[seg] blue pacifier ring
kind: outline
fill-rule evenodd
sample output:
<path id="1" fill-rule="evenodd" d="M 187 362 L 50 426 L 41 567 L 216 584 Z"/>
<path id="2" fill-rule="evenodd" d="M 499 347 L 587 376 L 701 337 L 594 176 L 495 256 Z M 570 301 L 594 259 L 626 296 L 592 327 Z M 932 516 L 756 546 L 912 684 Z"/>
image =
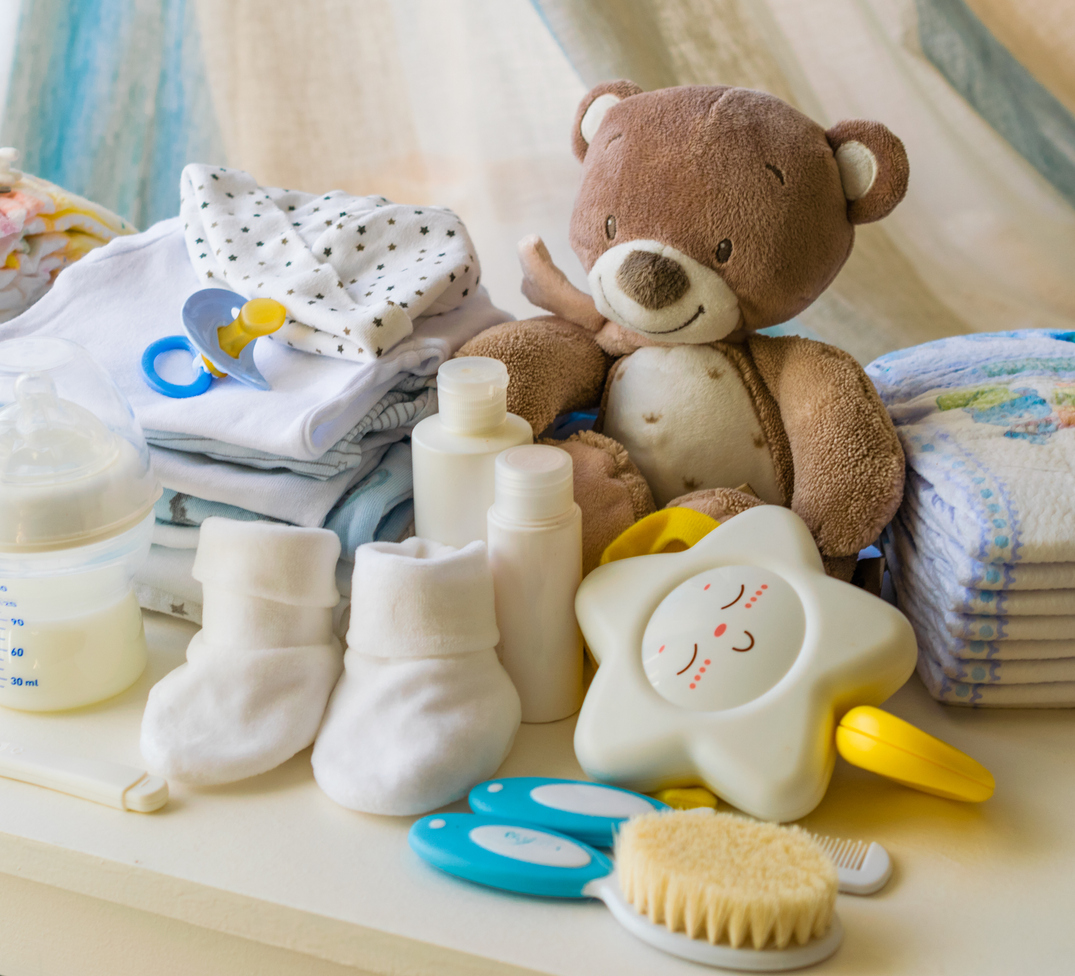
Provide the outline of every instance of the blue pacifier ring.
<path id="1" fill-rule="evenodd" d="M 198 376 L 189 384 L 184 385 L 174 384 L 163 379 L 156 372 L 155 363 L 158 356 L 166 352 L 184 350 L 196 356 L 198 351 L 186 336 L 174 335 L 161 338 L 151 343 L 144 351 L 141 361 L 141 370 L 148 385 L 158 393 L 173 398 L 187 398 L 202 394 L 208 390 L 214 377 L 202 367 Z"/>

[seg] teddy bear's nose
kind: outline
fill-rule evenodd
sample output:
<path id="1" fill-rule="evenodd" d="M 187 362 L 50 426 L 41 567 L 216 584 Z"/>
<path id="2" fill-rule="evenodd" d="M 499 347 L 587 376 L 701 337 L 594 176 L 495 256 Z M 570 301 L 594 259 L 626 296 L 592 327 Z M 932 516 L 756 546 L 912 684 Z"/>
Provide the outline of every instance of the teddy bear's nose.
<path id="1" fill-rule="evenodd" d="M 658 310 L 674 303 L 686 293 L 690 286 L 690 280 L 684 268 L 676 261 L 650 251 L 635 250 L 628 255 L 618 269 L 616 279 L 623 292 L 630 298 L 646 309 Z"/>

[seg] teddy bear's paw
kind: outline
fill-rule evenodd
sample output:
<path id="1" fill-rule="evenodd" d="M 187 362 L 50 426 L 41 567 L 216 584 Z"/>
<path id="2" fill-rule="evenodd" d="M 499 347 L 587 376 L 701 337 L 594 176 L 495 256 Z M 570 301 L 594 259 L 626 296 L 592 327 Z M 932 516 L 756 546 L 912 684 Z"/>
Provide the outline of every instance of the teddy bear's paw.
<path id="1" fill-rule="evenodd" d="M 591 334 L 579 326 L 554 316 L 544 316 L 526 320 L 503 323 L 487 329 L 463 345 L 456 357 L 477 356 L 494 358 L 504 363 L 508 370 L 507 406 L 509 411 L 525 419 L 538 436 L 561 414 L 594 406 L 599 402 L 608 368 L 608 359 Z"/>
<path id="2" fill-rule="evenodd" d="M 597 566 L 606 547 L 630 526 L 656 509 L 651 491 L 641 473 L 628 456 L 625 448 L 613 439 L 592 431 L 580 431 L 564 441 L 546 439 L 541 442 L 562 448 L 572 456 L 574 471 L 574 496 L 582 511 L 583 557 L 583 573 L 587 573 Z"/>
<path id="3" fill-rule="evenodd" d="M 858 558 L 857 554 L 841 556 L 827 556 L 822 554 L 823 563 L 827 575 L 845 582 L 851 582 L 856 570 Z"/>
<path id="4" fill-rule="evenodd" d="M 714 488 L 695 491 L 681 496 L 669 502 L 666 508 L 678 507 L 689 508 L 710 516 L 719 522 L 723 522 L 748 509 L 764 504 L 763 500 L 750 492 L 739 489 L 723 488 Z"/>
<path id="5" fill-rule="evenodd" d="M 523 294 L 531 303 L 583 328 L 592 333 L 597 332 L 605 323 L 605 318 L 596 308 L 592 298 L 573 285 L 555 264 L 545 244 L 538 235 L 529 235 L 518 243 L 518 252 L 524 276 L 521 288 Z"/>

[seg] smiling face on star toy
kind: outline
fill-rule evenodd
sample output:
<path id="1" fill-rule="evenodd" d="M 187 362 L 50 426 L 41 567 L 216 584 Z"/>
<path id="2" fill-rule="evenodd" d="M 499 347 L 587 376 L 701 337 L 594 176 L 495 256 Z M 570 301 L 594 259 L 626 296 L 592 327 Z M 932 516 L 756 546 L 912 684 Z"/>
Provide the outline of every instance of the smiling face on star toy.
<path id="1" fill-rule="evenodd" d="M 729 566 L 704 572 L 678 586 L 663 600 L 649 621 L 642 642 L 642 659 L 646 677 L 661 696 L 674 704 L 693 710 L 708 711 L 732 708 L 753 700 L 777 683 L 792 666 L 802 646 L 805 630 L 805 618 L 802 605 L 791 586 L 783 578 L 768 570 L 750 566 Z"/>
<path id="2" fill-rule="evenodd" d="M 598 568 L 585 579 L 575 600 L 580 626 L 600 666 L 588 692 L 576 727 L 575 746 L 580 765 L 595 779 L 643 792 L 700 781 L 734 806 L 763 819 L 786 821 L 808 814 L 825 794 L 835 758 L 834 729 L 838 718 L 853 705 L 879 705 L 905 682 L 915 667 L 916 643 L 909 622 L 893 607 L 859 589 L 826 576 L 816 547 L 802 519 L 780 506 L 764 506 L 739 514 L 686 551 L 624 559 Z"/>

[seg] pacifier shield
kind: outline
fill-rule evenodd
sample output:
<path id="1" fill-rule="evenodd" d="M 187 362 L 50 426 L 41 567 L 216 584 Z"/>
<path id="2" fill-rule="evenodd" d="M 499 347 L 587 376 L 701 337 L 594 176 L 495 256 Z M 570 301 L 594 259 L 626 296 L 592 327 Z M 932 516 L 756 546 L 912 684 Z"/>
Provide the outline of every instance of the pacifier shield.
<path id="1" fill-rule="evenodd" d="M 802 649 L 806 622 L 802 603 L 791 585 L 776 573 L 753 566 L 739 565 L 707 570 L 678 585 L 661 602 L 647 624 L 642 641 L 642 660 L 645 674 L 657 692 L 672 703 L 690 710 L 711 711 L 730 709 L 756 699 L 778 683 L 789 670 Z"/>

